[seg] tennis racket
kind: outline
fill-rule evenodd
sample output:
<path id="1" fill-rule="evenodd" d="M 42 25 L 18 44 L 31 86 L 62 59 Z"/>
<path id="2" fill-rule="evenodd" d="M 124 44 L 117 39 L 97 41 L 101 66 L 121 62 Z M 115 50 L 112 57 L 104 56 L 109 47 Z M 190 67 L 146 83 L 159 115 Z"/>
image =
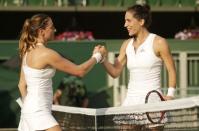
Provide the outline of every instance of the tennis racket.
<path id="1" fill-rule="evenodd" d="M 155 112 L 146 112 L 146 115 L 149 121 L 154 124 L 158 124 L 161 123 L 164 118 L 165 114 L 165 111 L 159 111 Z M 153 103 L 162 101 L 166 101 L 165 100 L 161 94 L 157 91 L 155 90 L 151 90 L 153 91 L 148 92 L 148 94 L 147 94 L 145 99 L 145 103 Z"/>

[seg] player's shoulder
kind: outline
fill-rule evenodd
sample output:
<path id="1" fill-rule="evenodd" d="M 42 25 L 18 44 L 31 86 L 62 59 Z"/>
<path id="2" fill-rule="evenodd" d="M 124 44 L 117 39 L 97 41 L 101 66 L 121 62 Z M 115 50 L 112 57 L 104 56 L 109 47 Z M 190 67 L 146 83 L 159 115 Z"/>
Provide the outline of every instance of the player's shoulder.
<path id="1" fill-rule="evenodd" d="M 133 38 L 128 38 L 130 39 L 127 39 L 123 41 L 123 45 L 128 45 L 128 44 L 132 39 Z"/>
<path id="2" fill-rule="evenodd" d="M 158 35 L 157 34 L 154 40 L 154 44 L 155 48 L 159 50 L 163 50 L 169 48 L 169 46 L 167 42 L 166 38 L 162 37 Z"/>
<path id="3" fill-rule="evenodd" d="M 41 54 L 40 52 L 40 56 L 42 56 L 46 58 L 46 59 L 50 58 L 54 58 L 55 56 L 59 56 L 59 53 L 54 50 L 50 48 L 46 48 L 48 47 L 44 48 L 43 47 Z"/>
<path id="4" fill-rule="evenodd" d="M 54 50 L 50 48 L 45 48 L 45 52 L 51 54 L 51 53 L 56 54 L 58 53 Z"/>
<path id="5" fill-rule="evenodd" d="M 167 41 L 164 37 L 157 35 L 156 34 L 154 41 L 155 43 L 160 44 L 166 44 L 167 42 Z"/>
<path id="6" fill-rule="evenodd" d="M 129 38 L 129 39 L 124 40 L 122 44 L 121 49 L 126 49 L 127 45 L 129 44 L 132 39 L 133 38 Z"/>

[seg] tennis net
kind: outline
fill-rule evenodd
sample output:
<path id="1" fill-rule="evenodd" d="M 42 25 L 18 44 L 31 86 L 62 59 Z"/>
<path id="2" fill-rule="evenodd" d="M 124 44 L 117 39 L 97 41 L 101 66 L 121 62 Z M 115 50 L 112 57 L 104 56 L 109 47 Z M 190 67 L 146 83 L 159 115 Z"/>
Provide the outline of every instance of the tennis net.
<path id="1" fill-rule="evenodd" d="M 184 98 L 156 103 L 139 105 L 126 107 L 115 107 L 95 109 L 84 108 L 70 107 L 63 106 L 53 105 L 53 114 L 58 121 L 63 130 L 64 131 L 106 131 L 106 130 L 110 131 L 133 130 L 137 131 L 144 130 L 148 131 L 149 128 L 156 127 L 160 126 L 162 130 L 164 125 L 164 131 L 199 131 L 199 96 L 195 96 L 197 97 Z M 148 122 L 148 117 L 141 117 L 138 115 L 147 114 L 145 113 L 154 112 L 157 114 L 164 112 L 164 120 L 152 124 Z M 135 128 L 135 125 L 141 125 L 141 128 Z M 159 119 L 156 114 L 156 117 L 151 119 Z"/>

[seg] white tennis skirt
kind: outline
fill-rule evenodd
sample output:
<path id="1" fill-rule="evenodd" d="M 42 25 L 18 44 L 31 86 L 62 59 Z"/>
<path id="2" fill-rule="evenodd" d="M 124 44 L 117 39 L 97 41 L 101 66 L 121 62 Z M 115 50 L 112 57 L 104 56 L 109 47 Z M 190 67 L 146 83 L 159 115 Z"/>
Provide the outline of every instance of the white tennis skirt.
<path id="1" fill-rule="evenodd" d="M 19 128 L 18 126 L 18 131 L 29 131 L 44 130 L 48 129 L 59 124 L 57 122 L 54 118 L 51 113 L 47 113 L 43 114 L 39 113 L 37 115 L 37 113 L 35 114 L 22 114 L 20 119 Z"/>
<path id="2" fill-rule="evenodd" d="M 154 127 L 159 126 L 167 122 L 168 122 L 167 114 L 165 114 L 165 116 L 163 120 L 162 119 L 162 124 L 155 124 L 155 125 L 151 123 L 148 119 L 146 115 L 147 114 L 143 112 L 141 113 L 132 113 L 132 114 L 130 113 L 126 115 L 125 115 L 125 120 L 120 119 L 124 116 L 120 116 L 120 115 L 114 117 L 114 122 L 117 124 L 128 124 L 145 125 L 149 125 Z M 131 106 L 140 104 L 144 104 L 145 103 L 145 99 L 148 92 L 152 90 L 137 90 L 131 89 L 127 91 L 127 95 L 124 101 L 121 106 Z M 158 99 L 154 98 L 154 102 L 158 102 L 157 101 L 159 98 Z M 161 90 L 159 89 L 156 90 L 158 91 L 162 94 Z"/>
<path id="3" fill-rule="evenodd" d="M 145 99 L 147 95 L 147 93 L 151 91 L 152 90 L 154 89 L 141 88 L 131 88 L 127 90 L 127 94 L 125 99 L 122 104 L 122 106 L 131 106 L 140 104 L 144 104 L 145 103 Z M 162 91 L 159 89 L 155 89 L 156 90 L 162 94 Z"/>

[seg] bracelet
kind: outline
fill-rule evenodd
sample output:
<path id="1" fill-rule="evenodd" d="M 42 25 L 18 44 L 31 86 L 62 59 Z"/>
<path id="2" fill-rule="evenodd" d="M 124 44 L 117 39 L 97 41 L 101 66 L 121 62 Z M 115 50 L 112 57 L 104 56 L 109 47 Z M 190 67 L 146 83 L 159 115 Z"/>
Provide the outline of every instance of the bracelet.
<path id="1" fill-rule="evenodd" d="M 168 89 L 167 96 L 172 96 L 173 98 L 175 94 L 175 90 L 177 90 L 173 87 L 169 87 Z"/>
<path id="2" fill-rule="evenodd" d="M 102 57 L 101 53 L 97 52 L 93 54 L 92 57 L 93 58 L 95 58 L 97 63 L 99 63 L 101 61 Z"/>

